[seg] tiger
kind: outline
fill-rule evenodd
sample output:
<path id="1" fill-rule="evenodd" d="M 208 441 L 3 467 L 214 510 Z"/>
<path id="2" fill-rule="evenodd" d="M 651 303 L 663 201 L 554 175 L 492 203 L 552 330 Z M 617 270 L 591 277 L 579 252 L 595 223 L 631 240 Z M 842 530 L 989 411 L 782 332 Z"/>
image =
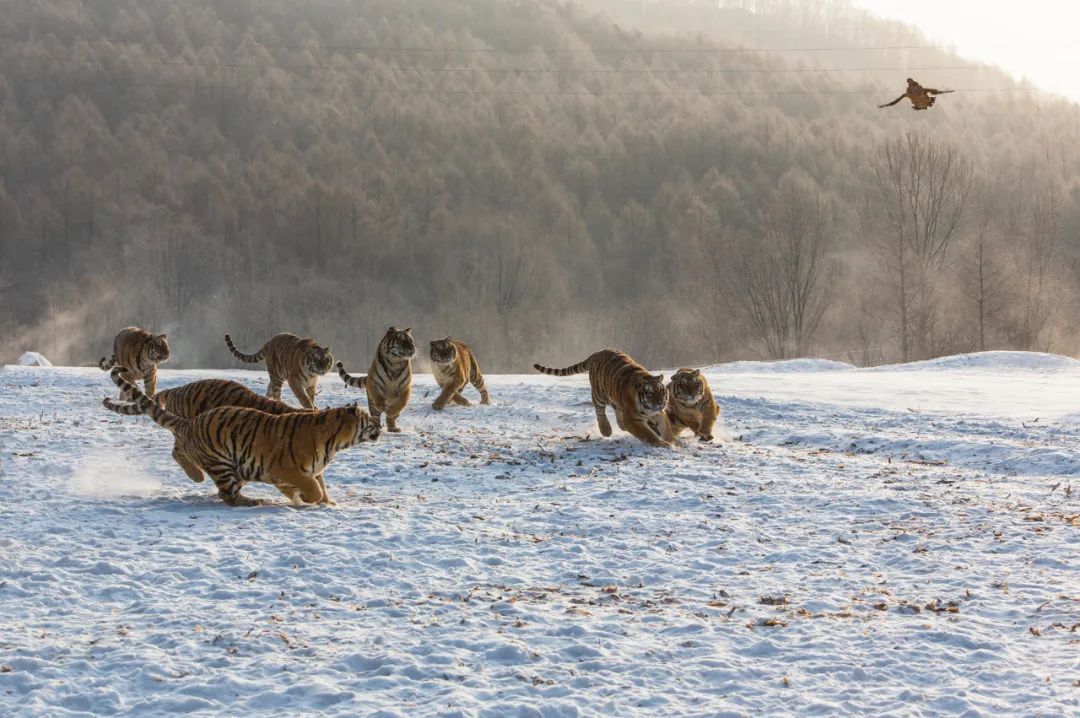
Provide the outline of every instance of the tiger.
<path id="1" fill-rule="evenodd" d="M 668 390 L 661 375 L 655 377 L 624 353 L 616 350 L 604 349 L 593 354 L 584 361 L 563 369 L 553 369 L 537 364 L 532 365 L 539 372 L 555 376 L 566 376 L 588 371 L 597 421 L 601 434 L 605 437 L 611 436 L 612 430 L 606 414 L 606 405 L 614 406 L 618 426 L 645 443 L 657 447 L 672 447 L 671 431 L 664 410 L 668 401 Z"/>
<path id="2" fill-rule="evenodd" d="M 476 358 L 469 346 L 460 341 L 447 337 L 430 341 L 430 357 L 433 364 L 432 373 L 442 391 L 432 404 L 434 410 L 443 410 L 451 400 L 459 405 L 469 406 L 470 402 L 460 393 L 467 383 L 471 383 L 481 394 L 481 404 L 490 404 L 490 398 Z"/>
<path id="3" fill-rule="evenodd" d="M 109 371 L 118 365 L 125 367 L 126 374 L 123 378 L 129 382 L 133 383 L 141 379 L 144 384 L 146 394 L 152 398 L 156 393 L 157 365 L 169 361 L 170 351 L 166 334 L 155 334 L 134 326 L 130 326 L 121 330 L 115 337 L 112 357 L 101 357 L 98 365 L 104 371 Z"/>
<path id="4" fill-rule="evenodd" d="M 330 371 L 334 363 L 330 348 L 320 346 L 311 338 L 301 338 L 291 333 L 281 333 L 271 337 L 256 354 L 246 354 L 239 351 L 233 343 L 229 335 L 225 334 L 225 341 L 232 354 L 239 360 L 246 363 L 254 363 L 265 360 L 270 378 L 266 396 L 280 402 L 282 386 L 286 382 L 303 407 L 307 409 L 316 409 L 315 397 L 318 378 Z"/>
<path id="5" fill-rule="evenodd" d="M 367 375 L 362 377 L 355 377 L 346 372 L 342 363 L 337 363 L 338 374 L 347 385 L 356 388 L 366 388 L 370 410 L 372 416 L 379 417 L 385 412 L 387 417 L 387 431 L 397 433 L 401 431 L 397 424 L 397 419 L 407 404 L 411 395 L 412 373 L 411 361 L 417 352 L 410 328 L 399 330 L 391 326 L 381 340 Z"/>
<path id="6" fill-rule="evenodd" d="M 147 415 L 156 423 L 173 433 L 175 440 L 172 456 L 190 479 L 202 483 L 204 472 L 211 477 L 222 500 L 230 506 L 256 506 L 266 502 L 244 496 L 241 491 L 245 484 L 255 482 L 272 484 L 295 504 L 337 504 L 327 494 L 323 473 L 338 451 L 379 438 L 381 428 L 378 422 L 355 404 L 319 411 L 300 411 L 284 415 L 274 415 L 246 407 L 220 407 L 203 412 L 189 419 L 162 408 L 122 377 L 123 367 L 114 367 L 113 378 L 133 401 L 119 402 L 107 398 L 102 402 L 107 409 L 122 415 Z"/>
<path id="7" fill-rule="evenodd" d="M 668 385 L 669 401 L 665 412 L 673 437 L 685 429 L 689 429 L 702 441 L 708 442 L 713 440 L 712 430 L 720 412 L 707 381 L 698 369 L 681 368 L 673 375 Z"/>
<path id="8" fill-rule="evenodd" d="M 161 390 L 151 399 L 160 407 L 171 413 L 190 419 L 207 410 L 228 406 L 232 406 L 257 409 L 266 413 L 277 415 L 302 412 L 311 410 L 295 407 L 260 395 L 239 382 L 223 379 L 207 379 L 193 382 L 178 387 Z M 134 397 L 125 393 L 123 379 L 110 375 L 121 389 L 121 400 L 132 401 Z"/>

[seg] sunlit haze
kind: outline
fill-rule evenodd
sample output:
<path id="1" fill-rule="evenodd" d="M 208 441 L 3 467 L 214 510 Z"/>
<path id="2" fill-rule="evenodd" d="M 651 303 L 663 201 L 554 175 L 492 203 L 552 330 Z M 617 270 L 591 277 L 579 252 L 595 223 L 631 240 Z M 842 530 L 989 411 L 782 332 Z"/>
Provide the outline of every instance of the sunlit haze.
<path id="1" fill-rule="evenodd" d="M 1061 0 L 1029 0 L 1023 3 L 992 0 L 981 2 L 942 2 L 938 0 L 855 0 L 856 4 L 882 16 L 916 25 L 933 41 L 954 44 L 957 52 L 965 57 L 998 65 L 1019 78 L 1024 77 L 1043 89 L 1062 94 L 1080 101 L 1080 47 L 1075 34 L 1080 22 L 1080 4 Z M 963 80 L 950 78 L 925 78 L 936 83 L 960 86 Z"/>

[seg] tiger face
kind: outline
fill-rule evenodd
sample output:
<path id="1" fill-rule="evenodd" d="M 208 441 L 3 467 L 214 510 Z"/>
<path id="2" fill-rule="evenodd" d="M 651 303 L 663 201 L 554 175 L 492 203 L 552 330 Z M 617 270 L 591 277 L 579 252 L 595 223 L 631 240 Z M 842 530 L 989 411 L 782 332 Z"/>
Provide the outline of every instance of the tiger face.
<path id="1" fill-rule="evenodd" d="M 639 404 L 643 411 L 647 413 L 661 413 L 667 405 L 668 399 L 668 390 L 664 383 L 663 375 L 656 376 L 649 375 L 640 377 L 637 381 L 637 396 Z"/>
<path id="2" fill-rule="evenodd" d="M 153 335 L 147 340 L 146 351 L 147 357 L 152 361 L 156 363 L 165 363 L 170 357 L 170 351 L 166 334 Z"/>
<path id="3" fill-rule="evenodd" d="M 705 392 L 705 384 L 699 369 L 681 369 L 673 375 L 670 387 L 672 398 L 681 404 L 692 406 L 697 404 L 703 399 Z"/>
<path id="4" fill-rule="evenodd" d="M 342 416 L 343 422 L 335 437 L 335 445 L 337 450 L 347 448 L 363 442 L 372 442 L 378 439 L 381 432 L 381 423 L 379 418 L 370 416 L 368 412 L 362 409 L 355 403 L 339 409 Z"/>
<path id="5" fill-rule="evenodd" d="M 305 367 L 310 374 L 315 375 L 323 375 L 329 372 L 333 366 L 334 360 L 329 347 L 323 347 L 318 346 L 310 348 L 306 353 L 305 358 Z"/>
<path id="6" fill-rule="evenodd" d="M 392 326 L 389 329 L 384 340 L 386 343 L 388 353 L 393 356 L 402 359 L 409 360 L 415 357 L 416 351 L 415 344 L 411 332 L 411 328 L 407 328 L 403 330 L 399 330 Z"/>
<path id="7" fill-rule="evenodd" d="M 449 336 L 442 339 L 438 339 L 430 341 L 430 357 L 432 362 L 436 364 L 449 364 L 455 361 L 457 357 L 457 347 L 454 345 Z"/>

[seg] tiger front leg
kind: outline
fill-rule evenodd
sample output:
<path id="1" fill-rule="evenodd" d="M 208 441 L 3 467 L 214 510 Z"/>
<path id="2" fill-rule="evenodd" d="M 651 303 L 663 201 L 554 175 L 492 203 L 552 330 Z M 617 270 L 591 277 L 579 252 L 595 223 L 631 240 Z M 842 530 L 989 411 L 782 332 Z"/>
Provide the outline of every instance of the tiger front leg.
<path id="1" fill-rule="evenodd" d="M 294 506 L 299 506 L 310 504 L 325 503 L 324 499 L 328 499 L 325 494 L 324 487 L 318 476 L 313 476 L 297 472 L 277 473 L 273 478 L 273 483 L 278 490 L 291 500 Z"/>
<path id="2" fill-rule="evenodd" d="M 326 489 L 326 486 L 323 474 L 321 473 L 316 476 L 316 478 L 322 490 L 322 499 L 320 503 L 332 506 L 337 506 L 337 502 L 330 498 Z"/>
<path id="3" fill-rule="evenodd" d="M 288 383 L 290 389 L 304 408 L 309 409 L 315 409 L 316 407 L 314 400 L 314 387 L 303 383 L 298 379 L 290 377 Z"/>
<path id="4" fill-rule="evenodd" d="M 451 380 L 444 385 L 439 395 L 432 404 L 433 410 L 440 411 L 445 408 L 452 399 L 456 401 L 455 396 L 458 395 L 465 385 L 465 381 Z M 467 405 L 467 401 L 462 397 L 462 399 Z"/>
<path id="5" fill-rule="evenodd" d="M 148 371 L 144 376 L 143 380 L 146 397 L 153 398 L 156 394 L 156 388 L 157 372 L 156 365 L 152 365 Z"/>
<path id="6" fill-rule="evenodd" d="M 719 408 L 714 405 L 704 410 L 701 422 L 695 431 L 700 441 L 707 442 L 713 441 L 713 428 L 719 413 Z"/>
<path id="7" fill-rule="evenodd" d="M 606 437 L 610 437 L 612 433 L 612 427 L 606 415 L 605 404 L 594 403 L 597 423 L 602 436 Z"/>
<path id="8" fill-rule="evenodd" d="M 471 402 L 461 394 L 459 393 L 452 396 L 452 401 L 456 404 L 462 406 L 471 406 Z"/>
<path id="9" fill-rule="evenodd" d="M 638 420 L 627 421 L 625 430 L 643 442 L 651 446 L 658 447 L 671 447 L 672 443 L 667 441 L 645 422 Z"/>

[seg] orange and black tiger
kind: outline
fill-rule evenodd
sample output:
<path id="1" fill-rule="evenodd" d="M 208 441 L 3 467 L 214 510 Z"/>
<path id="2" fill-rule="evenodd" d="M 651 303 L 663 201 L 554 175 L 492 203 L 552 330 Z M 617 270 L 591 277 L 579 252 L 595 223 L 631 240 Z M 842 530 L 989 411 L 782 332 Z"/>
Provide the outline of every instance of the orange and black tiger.
<path id="1" fill-rule="evenodd" d="M 582 362 L 563 369 L 555 369 L 533 364 L 536 371 L 555 376 L 566 376 L 588 371 L 598 426 L 603 436 L 611 436 L 612 430 L 606 415 L 606 406 L 610 404 L 614 408 L 618 426 L 651 446 L 671 446 L 670 432 L 664 412 L 668 399 L 668 391 L 661 376 L 652 375 L 627 355 L 618 351 L 606 349 L 595 353 Z"/>
<path id="2" fill-rule="evenodd" d="M 309 409 L 316 409 L 315 397 L 318 379 L 333 367 L 333 358 L 329 347 L 322 347 L 310 338 L 302 338 L 290 333 L 281 333 L 272 337 L 256 354 L 246 354 L 239 351 L 233 343 L 229 335 L 225 335 L 225 341 L 232 354 L 241 362 L 256 363 L 265 360 L 270 378 L 266 396 L 280 402 L 282 385 L 286 382 L 303 407 Z"/>
<path id="3" fill-rule="evenodd" d="M 129 326 L 118 333 L 114 340 L 113 353 L 111 357 L 102 357 L 99 361 L 99 367 L 106 372 L 118 365 L 125 368 L 124 379 L 132 383 L 142 379 L 147 395 L 153 397 L 156 392 L 157 364 L 168 362 L 170 351 L 166 334 L 155 334 L 134 326 Z"/>
<path id="4" fill-rule="evenodd" d="M 432 373 L 442 391 L 433 403 L 434 410 L 442 410 L 451 401 L 463 406 L 467 406 L 471 403 L 460 393 L 467 384 L 471 383 L 481 395 L 481 404 L 491 404 L 484 380 L 473 351 L 463 342 L 451 339 L 449 336 L 442 339 L 432 340 L 430 344 L 430 358 L 433 364 Z"/>
<path id="5" fill-rule="evenodd" d="M 104 399 L 105 407 L 119 414 L 149 416 L 158 424 L 173 433 L 175 440 L 172 456 L 192 481 L 201 482 L 205 471 L 215 483 L 220 497 L 231 506 L 257 505 L 264 502 L 243 496 L 240 491 L 248 482 L 271 483 L 295 504 L 310 503 L 334 504 L 327 494 L 323 474 L 337 452 L 363 442 L 376 440 L 380 432 L 379 423 L 355 405 L 319 411 L 303 411 L 282 415 L 273 415 L 251 408 L 225 407 L 208 410 L 188 419 L 161 408 L 136 387 L 122 380 L 123 367 L 115 367 L 112 375 L 132 401 L 127 403 Z"/>
<path id="6" fill-rule="evenodd" d="M 228 406 L 251 408 L 277 415 L 309 411 L 308 409 L 298 408 L 258 394 L 239 382 L 223 379 L 207 379 L 193 382 L 178 387 L 161 390 L 152 399 L 157 405 L 170 413 L 190 419 L 205 411 Z M 118 375 L 110 374 L 114 381 L 121 389 L 121 400 L 130 401 L 135 397 L 126 394 L 125 383 Z"/>
<path id="7" fill-rule="evenodd" d="M 720 412 L 707 381 L 698 369 L 682 368 L 675 373 L 668 385 L 669 397 L 666 413 L 672 434 L 676 436 L 685 429 L 689 429 L 702 441 L 712 441 L 713 437 L 712 430 Z"/>
<path id="8" fill-rule="evenodd" d="M 410 328 L 399 330 L 391 326 L 381 340 L 367 375 L 360 377 L 349 375 L 341 362 L 337 362 L 337 370 L 342 380 L 353 388 L 366 388 L 369 404 L 369 410 L 374 417 L 380 417 L 384 412 L 387 417 L 387 432 L 401 432 L 396 420 L 407 404 L 411 395 L 412 373 L 411 361 L 416 352 Z"/>

